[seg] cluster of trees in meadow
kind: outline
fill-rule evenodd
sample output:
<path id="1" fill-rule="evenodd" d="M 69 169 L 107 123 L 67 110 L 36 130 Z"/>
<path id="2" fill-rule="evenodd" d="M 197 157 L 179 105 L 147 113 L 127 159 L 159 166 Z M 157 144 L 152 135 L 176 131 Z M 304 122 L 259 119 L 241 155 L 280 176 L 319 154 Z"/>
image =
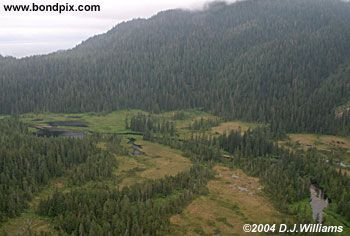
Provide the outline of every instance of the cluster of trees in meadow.
<path id="1" fill-rule="evenodd" d="M 202 108 L 227 118 L 259 121 L 273 124 L 276 129 L 284 129 L 290 131 L 301 131 L 350 134 L 350 117 L 348 111 L 339 116 L 335 115 L 336 108 L 348 103 L 350 98 L 349 68 L 350 50 L 350 2 L 337 0 L 247 0 L 228 5 L 224 3 L 214 3 L 202 11 L 173 10 L 162 12 L 148 19 L 138 19 L 120 24 L 105 34 L 91 38 L 72 50 L 54 53 L 50 55 L 18 59 L 0 57 L 0 113 L 17 113 L 42 111 L 63 112 L 109 111 L 124 108 L 137 108 L 155 112 L 191 108 Z"/>
<path id="2" fill-rule="evenodd" d="M 175 122 L 161 117 L 153 116 L 151 114 L 147 115 L 142 113 L 140 113 L 136 115 L 131 117 L 130 121 L 129 122 L 127 117 L 125 122 L 126 126 L 126 129 L 130 129 L 133 131 L 139 132 L 143 133 L 143 138 L 146 140 L 152 140 L 155 133 L 156 134 L 160 134 L 164 135 L 175 136 L 176 132 L 176 129 Z"/>
<path id="3" fill-rule="evenodd" d="M 53 217 L 57 230 L 72 235 L 161 235 L 165 232 L 169 232 L 169 217 L 174 214 L 180 213 L 185 206 L 196 196 L 207 192 L 206 185 L 207 181 L 213 176 L 212 171 L 208 167 L 201 165 L 194 165 L 190 170 L 179 174 L 175 176 L 126 187 L 119 191 L 103 186 L 96 187 L 93 189 L 77 189 L 68 193 L 55 192 L 49 199 L 40 202 L 38 209 L 38 213 L 44 216 Z"/>
<path id="4" fill-rule="evenodd" d="M 270 155 L 277 151 L 278 147 L 273 141 L 273 136 L 271 130 L 267 127 L 259 127 L 252 130 L 248 130 L 242 134 L 240 131 L 231 131 L 230 133 L 222 135 L 217 138 L 214 137 L 214 142 L 218 142 L 219 146 L 224 150 L 232 154 L 238 154 L 244 156 L 251 156 L 258 157 Z"/>
<path id="5" fill-rule="evenodd" d="M 210 161 L 217 160 L 222 155 L 219 147 L 211 144 L 213 143 L 208 144 L 206 139 L 207 135 L 204 133 L 197 134 L 196 131 L 203 131 L 207 130 L 211 127 L 218 125 L 221 121 L 218 119 L 205 119 L 203 118 L 193 121 L 188 128 L 193 132 L 190 138 L 185 140 L 179 140 L 176 131 L 176 125 L 174 121 L 169 118 L 159 116 L 147 115 L 140 113 L 130 118 L 130 126 L 127 118 L 126 123 L 126 128 L 129 128 L 133 131 L 141 132 L 144 140 L 154 141 L 183 151 L 185 155 L 195 161 Z M 181 120 L 185 114 L 179 116 Z M 175 119 L 173 115 L 172 119 Z"/>
<path id="6" fill-rule="evenodd" d="M 199 118 L 201 119 L 197 119 L 191 123 L 189 128 L 192 130 L 197 131 L 203 131 L 208 130 L 212 127 L 218 126 L 220 124 L 221 120 L 218 118 Z"/>

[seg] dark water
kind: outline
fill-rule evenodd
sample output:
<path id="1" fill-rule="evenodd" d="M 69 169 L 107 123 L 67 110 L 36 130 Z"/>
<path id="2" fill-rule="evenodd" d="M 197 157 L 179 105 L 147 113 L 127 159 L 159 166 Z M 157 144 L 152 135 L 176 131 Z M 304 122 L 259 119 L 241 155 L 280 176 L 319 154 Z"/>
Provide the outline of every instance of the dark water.
<path id="1" fill-rule="evenodd" d="M 86 123 L 81 121 L 55 121 L 53 122 L 49 122 L 47 123 L 51 126 L 61 126 L 78 127 L 88 127 Z"/>
<path id="2" fill-rule="evenodd" d="M 311 198 L 310 203 L 312 208 L 313 218 L 317 223 L 322 223 L 323 219 L 323 211 L 327 206 L 328 208 L 328 200 L 324 195 L 323 191 L 314 185 L 311 185 L 310 188 L 310 192 Z"/>
<path id="3" fill-rule="evenodd" d="M 136 139 L 132 138 L 129 138 L 128 144 L 132 145 L 131 146 L 132 152 L 130 154 L 133 156 L 138 156 L 143 154 L 142 150 L 141 152 L 142 146 L 143 145 L 139 145 L 135 143 Z"/>
<path id="4" fill-rule="evenodd" d="M 43 129 L 39 129 L 36 133 L 37 136 L 42 137 L 62 137 L 79 138 L 84 138 L 85 134 L 84 132 L 78 131 L 70 131 L 61 129 L 53 128 L 41 128 Z"/>

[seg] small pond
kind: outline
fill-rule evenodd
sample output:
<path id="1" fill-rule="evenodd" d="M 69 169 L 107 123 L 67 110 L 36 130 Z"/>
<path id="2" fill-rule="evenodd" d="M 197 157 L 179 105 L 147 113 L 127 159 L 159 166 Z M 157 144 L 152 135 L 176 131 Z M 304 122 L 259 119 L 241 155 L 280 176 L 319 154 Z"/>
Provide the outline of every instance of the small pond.
<path id="1" fill-rule="evenodd" d="M 311 195 L 310 203 L 312 210 L 313 215 L 313 219 L 318 223 L 322 223 L 323 219 L 323 211 L 327 206 L 328 208 L 328 200 L 325 196 L 323 191 L 321 189 L 314 185 L 311 185 L 310 188 L 310 197 Z"/>
<path id="2" fill-rule="evenodd" d="M 84 132 L 78 131 L 72 131 L 60 129 L 54 128 L 40 128 L 42 129 L 38 129 L 38 130 L 35 134 L 40 137 L 62 137 L 79 138 L 84 138 L 85 134 Z"/>
<path id="3" fill-rule="evenodd" d="M 86 123 L 82 121 L 52 121 L 54 122 L 49 122 L 47 123 L 51 126 L 60 126 L 77 127 L 88 127 Z"/>

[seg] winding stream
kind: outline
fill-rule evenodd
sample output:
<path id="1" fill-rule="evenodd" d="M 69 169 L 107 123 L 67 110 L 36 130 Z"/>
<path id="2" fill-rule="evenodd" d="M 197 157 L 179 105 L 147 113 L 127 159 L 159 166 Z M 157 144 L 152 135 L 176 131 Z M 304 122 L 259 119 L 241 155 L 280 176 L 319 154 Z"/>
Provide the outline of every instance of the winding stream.
<path id="1" fill-rule="evenodd" d="M 313 219 L 318 223 L 322 223 L 323 219 L 323 211 L 327 206 L 328 208 L 328 200 L 324 195 L 323 191 L 314 185 L 311 185 L 310 188 L 310 194 L 311 198 L 310 200 L 310 204 L 312 208 Z"/>

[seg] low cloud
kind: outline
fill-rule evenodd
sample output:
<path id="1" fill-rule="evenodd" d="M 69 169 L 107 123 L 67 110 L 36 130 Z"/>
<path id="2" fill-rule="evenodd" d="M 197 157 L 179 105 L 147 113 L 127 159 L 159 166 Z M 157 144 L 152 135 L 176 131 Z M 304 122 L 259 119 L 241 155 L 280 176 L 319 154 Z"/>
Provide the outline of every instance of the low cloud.
<path id="1" fill-rule="evenodd" d="M 45 54 L 59 50 L 71 48 L 91 36 L 102 33 L 107 31 L 120 22 L 137 18 L 147 18 L 163 10 L 176 8 L 195 9 L 200 9 L 208 1 L 202 0 L 134 0 L 72 0 L 39 0 L 35 1 L 3 0 L 0 4 L 0 55 L 21 57 L 39 54 Z M 67 12 L 60 14 L 53 12 L 46 12 L 42 13 L 32 12 L 4 12 L 2 4 L 31 4 L 31 2 L 44 5 L 57 3 L 64 4 L 68 3 L 77 5 L 81 4 L 85 5 L 89 4 L 94 5 L 98 4 L 102 7 L 100 12 Z"/>

